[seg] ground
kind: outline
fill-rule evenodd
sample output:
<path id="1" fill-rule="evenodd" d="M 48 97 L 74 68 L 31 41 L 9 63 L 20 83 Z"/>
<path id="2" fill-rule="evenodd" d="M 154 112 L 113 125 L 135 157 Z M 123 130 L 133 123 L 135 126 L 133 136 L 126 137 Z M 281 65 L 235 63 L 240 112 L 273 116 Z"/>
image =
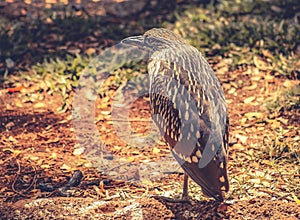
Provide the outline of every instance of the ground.
<path id="1" fill-rule="evenodd" d="M 117 180 L 100 171 L 98 167 L 80 151 L 73 124 L 71 110 L 60 111 L 65 100 L 62 94 L 44 88 L 46 79 L 23 80 L 22 76 L 14 75 L 1 86 L 0 95 L 0 170 L 2 174 L 0 178 L 0 219 L 185 219 L 300 219 L 300 169 L 299 127 L 300 121 L 299 105 L 291 104 L 291 97 L 299 97 L 299 77 L 285 76 L 268 71 L 266 60 L 258 58 L 253 65 L 243 66 L 233 69 L 228 68 L 232 63 L 233 58 L 209 57 L 209 62 L 219 78 L 225 93 L 230 119 L 229 160 L 228 169 L 231 188 L 224 203 L 220 204 L 203 196 L 200 188 L 191 179 L 189 189 L 190 203 L 175 203 L 152 197 L 154 195 L 162 195 L 175 198 L 181 195 L 183 177 L 182 172 L 167 174 L 156 180 Z M 117 86 L 108 86 L 104 94 L 99 96 L 95 105 L 97 126 L 101 139 L 116 156 L 128 162 L 141 164 L 159 160 L 168 154 L 168 148 L 160 138 L 154 137 L 148 148 L 137 147 L 137 143 L 127 143 L 114 129 L 112 114 L 113 101 L 119 91 Z M 132 131 L 140 139 L 153 137 L 149 135 L 150 129 L 149 99 L 147 95 L 138 99 L 130 106 L 129 119 Z M 116 81 L 116 75 L 111 75 L 108 82 Z M 144 68 L 137 68 L 135 74 L 143 73 Z M 74 90 L 67 99 L 72 103 Z M 264 55 L 268 57 L 267 49 Z M 296 91 L 291 95 L 291 90 Z"/>
<path id="2" fill-rule="evenodd" d="M 300 118 L 289 116 L 288 118 L 275 116 L 270 123 L 265 119 L 261 122 L 267 112 L 262 110 L 259 105 L 252 105 L 245 102 L 245 98 L 254 96 L 256 100 L 266 100 L 269 95 L 261 92 L 257 95 L 257 88 L 264 89 L 267 83 L 260 81 L 253 81 L 258 84 L 256 88 L 248 90 L 242 89 L 236 91 L 239 95 L 229 94 L 230 88 L 225 89 L 231 124 L 230 128 L 229 173 L 233 190 L 229 192 L 229 202 L 224 204 L 219 204 L 200 197 L 202 191 L 190 181 L 193 199 L 191 204 L 176 204 L 149 198 L 149 195 L 162 194 L 166 191 L 170 191 L 170 195 L 179 196 L 181 188 L 182 175 L 171 175 L 160 181 L 145 185 L 122 182 L 104 181 L 106 177 L 99 174 L 94 168 L 86 166 L 87 161 L 80 155 L 74 155 L 74 147 L 76 143 L 71 117 L 69 112 L 61 114 L 55 113 L 61 104 L 58 97 L 43 94 L 43 99 L 35 103 L 21 103 L 20 98 L 23 94 L 15 93 L 8 93 L 6 89 L 1 90 L 2 109 L 1 114 L 1 168 L 3 175 L 1 176 L 2 206 L 1 210 L 2 218 L 25 218 L 23 216 L 48 218 L 55 216 L 68 217 L 66 216 L 97 218 L 101 216 L 105 219 L 117 215 L 125 219 L 127 215 L 134 215 L 136 209 L 142 209 L 143 218 L 187 219 L 210 218 L 250 219 L 261 218 L 284 219 L 298 219 L 300 215 L 300 210 L 290 193 L 285 191 L 286 177 L 284 172 L 279 173 L 277 165 L 271 165 L 272 161 L 259 159 L 263 149 L 256 149 L 256 145 L 261 145 L 265 137 L 260 134 L 262 130 L 272 138 L 272 128 L 274 120 L 278 121 L 291 120 L 285 123 L 291 126 L 297 126 Z M 131 159 L 133 157 L 139 161 L 150 157 L 151 150 L 155 148 L 147 149 L 139 155 L 135 153 L 112 133 L 111 123 L 107 120 L 103 120 L 103 124 L 98 124 L 99 129 L 108 144 L 112 147 L 118 147 L 120 156 Z M 57 190 L 68 181 L 75 169 L 83 172 L 84 178 L 78 186 L 71 190 L 70 195 Z M 136 102 L 132 109 L 131 118 L 139 118 L 142 112 L 145 118 L 149 118 L 147 98 Z M 284 84 L 283 80 L 273 78 L 267 85 L 269 94 Z M 252 115 L 248 116 L 252 125 L 240 123 L 248 112 L 259 116 L 254 120 Z M 287 132 L 288 138 L 297 139 L 299 130 L 292 129 Z M 100 112 L 107 113 L 103 117 L 109 118 L 109 104 L 100 106 Z M 238 180 L 244 178 L 246 190 L 243 186 L 236 187 Z M 296 169 L 292 164 L 280 164 L 286 169 Z M 246 128 L 251 129 L 251 135 L 243 132 Z M 295 184 L 299 184 L 296 179 L 300 175 L 294 174 Z M 127 214 L 122 215 L 116 210 L 122 210 Z M 36 85 L 31 85 L 26 92 L 30 91 Z M 164 148 L 162 142 L 158 149 Z M 247 83 L 254 83 L 248 78 Z M 249 182 L 255 184 L 249 187 Z M 49 185 L 46 190 L 45 183 Z M 125 207 L 130 207 L 127 212 Z"/>

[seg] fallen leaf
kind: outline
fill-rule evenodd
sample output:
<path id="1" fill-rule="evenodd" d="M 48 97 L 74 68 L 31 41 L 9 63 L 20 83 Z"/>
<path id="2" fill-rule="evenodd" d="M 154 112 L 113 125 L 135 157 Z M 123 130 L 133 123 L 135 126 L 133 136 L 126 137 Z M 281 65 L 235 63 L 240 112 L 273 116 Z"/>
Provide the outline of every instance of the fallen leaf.
<path id="1" fill-rule="evenodd" d="M 243 89 L 247 90 L 253 90 L 257 88 L 257 83 L 254 83 L 250 86 L 248 86 Z"/>
<path id="2" fill-rule="evenodd" d="M 84 153 L 85 149 L 84 147 L 79 147 L 81 148 L 75 148 L 73 152 L 73 155 L 80 155 Z"/>
<path id="3" fill-rule="evenodd" d="M 11 142 L 18 142 L 14 137 L 10 136 L 9 135 L 8 140 Z"/>
<path id="4" fill-rule="evenodd" d="M 245 117 L 241 119 L 241 124 L 244 125 L 246 123 L 247 119 L 246 117 Z"/>
<path id="5" fill-rule="evenodd" d="M 247 182 L 250 182 L 256 184 L 260 184 L 261 182 L 262 181 L 258 178 L 254 178 L 256 179 L 251 179 Z"/>
<path id="6" fill-rule="evenodd" d="M 273 130 L 274 129 L 282 127 L 281 126 L 280 122 L 276 120 L 268 120 L 268 123 L 270 123 Z"/>
<path id="7" fill-rule="evenodd" d="M 6 104 L 6 109 L 9 110 L 14 110 L 13 106 L 9 104 Z"/>
<path id="8" fill-rule="evenodd" d="M 20 92 L 23 88 L 22 84 L 21 86 L 19 86 L 11 88 L 7 88 L 7 92 L 11 93 Z"/>
<path id="9" fill-rule="evenodd" d="M 147 179 L 143 179 L 142 182 L 142 184 L 147 185 L 148 185 L 152 186 L 153 184 L 153 182 L 151 180 Z"/>
<path id="10" fill-rule="evenodd" d="M 21 151 L 20 150 L 16 150 L 9 148 L 4 148 L 3 151 L 9 151 L 13 153 L 15 157 L 19 155 L 20 153 L 21 155 Z"/>
<path id="11" fill-rule="evenodd" d="M 266 181 L 262 181 L 262 185 L 264 185 L 266 187 L 270 187 L 271 184 L 270 183 Z"/>
<path id="12" fill-rule="evenodd" d="M 269 74 L 267 75 L 264 76 L 264 77 L 266 81 L 270 82 L 274 82 L 275 78 L 275 77 Z"/>
<path id="13" fill-rule="evenodd" d="M 72 168 L 70 166 L 64 163 L 61 167 L 60 169 L 65 170 L 70 170 Z"/>
<path id="14" fill-rule="evenodd" d="M 132 157 L 129 157 L 125 160 L 128 162 L 132 162 L 136 159 L 135 158 L 131 156 Z"/>
<path id="15" fill-rule="evenodd" d="M 106 115 L 110 115 L 111 111 L 101 111 L 101 114 Z"/>
<path id="16" fill-rule="evenodd" d="M 154 147 L 152 151 L 154 155 L 155 154 L 158 154 L 160 151 L 160 149 L 156 147 Z"/>
<path id="17" fill-rule="evenodd" d="M 263 116 L 263 114 L 259 112 L 247 112 L 249 113 L 245 113 L 245 115 L 248 119 L 257 118 L 262 118 Z"/>
<path id="18" fill-rule="evenodd" d="M 102 180 L 99 184 L 100 189 L 103 194 L 104 192 L 105 194 L 104 183 Z"/>
<path id="19" fill-rule="evenodd" d="M 262 60 L 257 56 L 254 56 L 253 59 L 254 65 L 261 70 L 267 70 L 268 68 L 267 63 Z"/>
<path id="20" fill-rule="evenodd" d="M 292 192 L 292 196 L 294 200 L 296 203 L 296 204 L 300 205 L 300 199 L 298 199 L 296 195 L 293 193 Z"/>
<path id="21" fill-rule="evenodd" d="M 255 175 L 260 177 L 264 177 L 266 175 L 265 172 L 260 171 L 256 170 L 258 171 L 255 171 Z"/>
<path id="22" fill-rule="evenodd" d="M 284 125 L 288 125 L 288 121 L 290 120 L 286 119 L 285 119 L 281 117 L 280 116 L 277 120 L 284 124 Z"/>
<path id="23" fill-rule="evenodd" d="M 39 102 L 33 105 L 35 106 L 32 107 L 37 108 L 44 108 L 45 107 L 45 103 Z"/>
<path id="24" fill-rule="evenodd" d="M 245 144 L 248 138 L 248 137 L 243 135 L 237 134 L 235 135 L 237 139 L 238 139 L 244 144 Z"/>
<path id="25" fill-rule="evenodd" d="M 256 97 L 255 96 L 252 96 L 247 98 L 244 100 L 245 105 L 246 104 L 248 104 L 255 100 Z"/>
<path id="26" fill-rule="evenodd" d="M 95 53 L 96 51 L 96 49 L 94 48 L 89 48 L 84 52 L 88 55 L 91 55 Z"/>
<path id="27" fill-rule="evenodd" d="M 50 158 L 52 159 L 56 159 L 57 157 L 57 155 L 54 151 L 52 154 L 51 152 Z"/>
<path id="28" fill-rule="evenodd" d="M 92 186 L 95 191 L 98 195 L 103 196 L 103 194 L 99 188 L 96 186 L 94 185 Z"/>
<path id="29" fill-rule="evenodd" d="M 37 156 L 30 156 L 29 159 L 35 161 L 39 159 L 39 157 Z"/>
<path id="30" fill-rule="evenodd" d="M 44 143 L 47 144 L 55 143 L 59 142 L 60 138 L 58 137 L 57 137 L 53 139 L 50 139 Z"/>
<path id="31" fill-rule="evenodd" d="M 283 84 L 284 87 L 289 88 L 290 88 L 296 85 L 297 82 L 296 82 L 289 80 L 285 80 Z"/>
<path id="32" fill-rule="evenodd" d="M 22 108 L 23 106 L 22 102 L 18 101 L 16 101 L 15 104 L 16 107 Z"/>
<path id="33" fill-rule="evenodd" d="M 269 50 L 264 50 L 266 49 L 262 50 L 262 54 L 266 57 L 273 58 L 273 56 Z"/>
<path id="34" fill-rule="evenodd" d="M 63 124 L 68 122 L 72 119 L 66 119 L 62 120 L 56 123 L 60 124 Z"/>
<path id="35" fill-rule="evenodd" d="M 41 167 L 43 169 L 49 169 L 50 167 L 50 165 L 46 164 L 42 164 Z"/>
<path id="36" fill-rule="evenodd" d="M 232 94 L 236 92 L 236 90 L 233 86 L 228 92 L 228 94 Z"/>
<path id="37" fill-rule="evenodd" d="M 15 125 L 15 123 L 11 121 L 12 122 L 8 122 L 5 126 L 5 128 L 9 130 L 13 128 L 12 127 L 16 126 Z"/>

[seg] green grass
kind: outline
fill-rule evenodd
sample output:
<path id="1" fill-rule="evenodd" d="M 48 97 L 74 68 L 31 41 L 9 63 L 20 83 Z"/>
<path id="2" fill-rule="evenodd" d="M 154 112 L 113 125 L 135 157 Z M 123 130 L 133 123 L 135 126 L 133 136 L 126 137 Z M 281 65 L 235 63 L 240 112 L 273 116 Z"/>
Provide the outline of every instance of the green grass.
<path id="1" fill-rule="evenodd" d="M 219 55 L 223 57 L 232 57 L 234 61 L 231 68 L 235 68 L 242 65 L 255 65 L 254 57 L 259 56 L 268 63 L 270 71 L 288 76 L 293 75 L 295 71 L 299 74 L 300 65 L 298 61 L 300 57 L 296 53 L 297 48 L 300 44 L 299 34 L 300 30 L 300 23 L 296 21 L 298 17 L 286 17 L 285 14 L 289 7 L 300 8 L 300 4 L 297 4 L 290 1 L 285 5 L 280 1 L 242 1 L 237 0 L 233 1 L 223 1 L 215 7 L 211 6 L 205 7 L 191 7 L 177 13 L 177 19 L 174 24 L 166 23 L 163 25 L 171 29 L 180 34 L 190 41 L 190 43 L 208 56 L 212 56 Z M 269 8 L 279 8 L 281 11 L 273 11 Z"/>
<path id="2" fill-rule="evenodd" d="M 279 92 L 278 94 L 268 99 L 265 106 L 271 113 L 282 111 L 284 110 L 289 111 L 294 110 L 299 112 L 300 110 L 300 86 L 298 85 L 296 85 L 284 91 Z"/>
<path id="3" fill-rule="evenodd" d="M 175 22 L 164 21 L 163 25 L 188 39 L 193 45 L 210 58 L 219 57 L 229 58 L 233 61 L 229 70 L 247 66 L 254 66 L 266 72 L 279 76 L 284 76 L 297 78 L 300 74 L 300 55 L 295 52 L 300 44 L 299 34 L 300 30 L 300 25 L 295 15 L 300 4 L 293 1 L 249 1 L 233 0 L 229 1 L 221 1 L 215 7 L 211 4 L 199 7 L 187 6 L 178 9 L 174 14 Z M 113 25 L 104 29 L 104 24 L 99 17 L 77 17 L 74 13 L 66 11 L 63 15 L 50 10 L 45 13 L 52 22 L 48 24 L 39 19 L 35 20 L 13 21 L 1 18 L 0 27 L 0 41 L 3 46 L 0 56 L 2 59 L 6 57 L 18 60 L 28 50 L 32 57 L 32 65 L 26 77 L 33 78 L 37 75 L 45 80 L 50 91 L 60 92 L 65 99 L 69 98 L 69 93 L 77 84 L 80 72 L 91 60 L 91 56 L 81 55 L 71 55 L 67 50 L 55 51 L 53 46 L 58 43 L 62 46 L 69 42 L 82 41 L 90 36 L 96 36 L 100 35 L 113 41 L 118 40 L 125 36 L 137 34 L 138 30 L 143 30 L 144 26 L 137 29 L 137 25 L 145 25 L 147 21 L 140 21 L 135 25 L 130 25 L 122 32 L 122 25 Z M 117 79 L 116 85 L 124 83 L 133 75 L 130 73 L 141 66 L 128 65 L 126 71 L 120 71 L 115 74 L 122 74 Z M 54 42 L 47 41 L 51 49 L 30 47 L 35 43 L 41 43 L 50 36 L 54 37 Z M 284 103 L 279 98 L 268 107 L 277 108 Z M 299 105 L 299 101 L 293 100 L 298 96 L 292 95 L 286 95 L 291 98 L 289 105 Z M 151 25 L 158 26 L 154 20 Z"/>

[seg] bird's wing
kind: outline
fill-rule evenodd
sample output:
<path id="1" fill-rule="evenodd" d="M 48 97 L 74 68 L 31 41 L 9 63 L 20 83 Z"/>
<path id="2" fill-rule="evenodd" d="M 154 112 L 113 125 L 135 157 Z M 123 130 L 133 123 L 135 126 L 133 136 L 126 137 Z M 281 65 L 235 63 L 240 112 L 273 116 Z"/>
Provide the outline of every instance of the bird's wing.
<path id="1" fill-rule="evenodd" d="M 155 63 L 158 69 L 152 68 L 152 71 L 156 71 L 160 74 L 152 74 L 150 93 L 151 112 L 154 120 L 168 144 L 169 144 L 176 159 L 193 180 L 200 185 L 206 195 L 222 200 L 222 191 L 228 191 L 229 186 L 226 169 L 226 151 L 228 135 L 227 112 L 225 103 L 218 103 L 225 101 L 222 91 L 219 84 L 211 84 L 212 89 L 204 88 L 202 84 L 196 77 L 197 75 L 187 71 L 184 67 L 164 60 L 159 64 Z M 213 101 L 210 96 L 213 96 Z"/>

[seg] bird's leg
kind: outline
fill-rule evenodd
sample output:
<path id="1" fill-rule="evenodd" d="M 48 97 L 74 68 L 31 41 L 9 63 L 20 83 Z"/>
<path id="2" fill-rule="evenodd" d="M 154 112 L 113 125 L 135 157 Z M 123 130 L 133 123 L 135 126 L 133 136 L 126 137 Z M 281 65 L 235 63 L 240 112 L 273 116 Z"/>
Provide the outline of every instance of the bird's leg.
<path id="1" fill-rule="evenodd" d="M 184 177 L 183 190 L 182 197 L 179 199 L 171 198 L 163 196 L 152 196 L 152 198 L 164 200 L 164 201 L 174 203 L 190 203 L 190 200 L 188 194 L 188 176 L 184 171 Z"/>
<path id="2" fill-rule="evenodd" d="M 184 178 L 183 187 L 182 200 L 187 200 L 189 199 L 188 194 L 188 176 L 186 172 L 184 172 Z"/>

